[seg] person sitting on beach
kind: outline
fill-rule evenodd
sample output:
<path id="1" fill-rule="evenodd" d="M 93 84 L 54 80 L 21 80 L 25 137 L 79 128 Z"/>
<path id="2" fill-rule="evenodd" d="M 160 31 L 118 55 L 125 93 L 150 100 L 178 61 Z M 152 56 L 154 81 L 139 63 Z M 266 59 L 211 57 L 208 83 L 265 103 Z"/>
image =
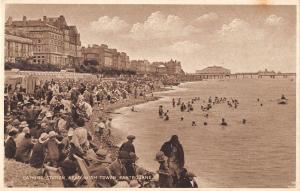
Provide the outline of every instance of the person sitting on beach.
<path id="1" fill-rule="evenodd" d="M 204 126 L 207 126 L 207 122 L 204 122 Z"/>
<path id="2" fill-rule="evenodd" d="M 221 126 L 227 126 L 227 123 L 226 123 L 224 118 L 222 118 Z"/>
<path id="3" fill-rule="evenodd" d="M 192 121 L 192 126 L 197 126 L 195 121 Z"/>
<path id="4" fill-rule="evenodd" d="M 178 182 L 176 186 L 178 188 L 198 188 L 198 185 L 194 178 L 195 177 L 196 177 L 193 172 L 188 172 L 186 168 L 182 168 L 184 169 L 180 172 L 180 177 Z"/>
<path id="5" fill-rule="evenodd" d="M 181 117 L 181 121 L 185 120 L 183 119 L 185 118 Z"/>
<path id="6" fill-rule="evenodd" d="M 128 152 L 128 154 L 131 152 L 135 153 L 135 148 L 133 144 L 133 140 L 134 141 L 136 137 L 133 135 L 128 135 L 127 137 L 128 141 L 122 144 L 119 150 L 120 151 L 124 151 Z"/>
<path id="7" fill-rule="evenodd" d="M 16 137 L 18 130 L 15 128 L 13 128 L 9 131 L 8 136 L 5 142 L 5 157 L 10 159 L 15 157 L 16 151 L 17 149 L 16 144 L 14 140 Z"/>

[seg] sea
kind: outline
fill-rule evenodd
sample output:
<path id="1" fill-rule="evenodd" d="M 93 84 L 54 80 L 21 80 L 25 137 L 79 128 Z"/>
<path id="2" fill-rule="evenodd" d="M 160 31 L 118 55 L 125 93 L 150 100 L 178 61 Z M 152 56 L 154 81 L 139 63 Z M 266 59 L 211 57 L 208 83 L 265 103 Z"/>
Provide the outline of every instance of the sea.
<path id="1" fill-rule="evenodd" d="M 236 79 L 212 80 L 183 83 L 169 91 L 154 93 L 161 99 L 135 106 L 136 112 L 132 112 L 130 107 L 125 107 L 117 110 L 112 123 L 114 131 L 122 132 L 125 141 L 127 135 L 132 134 L 136 136 L 134 143 L 137 155 L 139 159 L 137 164 L 154 172 L 158 169 L 159 165 L 154 159 L 164 142 L 170 140 L 172 135 L 177 135 L 183 147 L 185 155 L 185 168 L 197 175 L 196 179 L 200 187 L 207 188 L 281 188 L 294 187 L 296 178 L 296 79 L 282 78 L 280 79 Z M 215 104 L 210 111 L 201 111 L 201 105 L 205 105 L 210 95 L 214 101 L 214 96 L 237 99 L 240 105 L 235 109 L 230 107 L 226 104 Z M 193 104 L 194 112 L 181 112 L 179 106 L 172 107 L 172 98 L 179 99 L 186 103 L 196 96 L 201 98 Z M 169 121 L 165 121 L 158 117 L 158 105 L 163 105 L 164 111 L 169 110 Z M 283 105 L 277 104 L 283 93 L 288 100 L 287 104 Z M 223 117 L 229 126 L 224 127 L 220 126 Z M 192 121 L 196 121 L 196 126 L 192 126 Z M 241 123 L 244 118 L 247 124 Z M 207 126 L 202 125 L 207 121 Z M 207 119 L 204 115 L 209 114 Z M 179 119 L 183 117 L 183 122 Z"/>

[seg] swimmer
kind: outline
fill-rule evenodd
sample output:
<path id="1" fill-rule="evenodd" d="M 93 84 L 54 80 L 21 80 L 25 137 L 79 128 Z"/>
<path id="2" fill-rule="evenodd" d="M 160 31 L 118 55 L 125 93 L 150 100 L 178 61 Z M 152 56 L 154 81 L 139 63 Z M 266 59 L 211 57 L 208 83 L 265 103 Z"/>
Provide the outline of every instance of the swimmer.
<path id="1" fill-rule="evenodd" d="M 281 99 L 283 100 L 287 100 L 283 94 L 282 93 Z"/>
<path id="2" fill-rule="evenodd" d="M 169 117 L 167 113 L 165 116 L 165 119 L 163 120 L 168 121 L 169 119 Z"/>
<path id="3" fill-rule="evenodd" d="M 196 122 L 194 121 L 192 121 L 192 126 L 196 126 Z"/>
<path id="4" fill-rule="evenodd" d="M 227 123 L 226 123 L 224 118 L 222 118 L 221 126 L 222 125 L 223 126 L 227 126 Z"/>
<path id="5" fill-rule="evenodd" d="M 243 119 L 242 122 L 244 124 L 246 124 L 246 119 Z"/>

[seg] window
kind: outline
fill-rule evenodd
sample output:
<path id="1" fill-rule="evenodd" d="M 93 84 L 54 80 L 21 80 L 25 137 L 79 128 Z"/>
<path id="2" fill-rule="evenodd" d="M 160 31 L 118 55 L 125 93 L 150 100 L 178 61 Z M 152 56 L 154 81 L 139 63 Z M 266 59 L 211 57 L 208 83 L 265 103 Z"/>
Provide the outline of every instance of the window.
<path id="1" fill-rule="evenodd" d="M 40 56 L 37 57 L 40 58 Z"/>
<path id="2" fill-rule="evenodd" d="M 42 40 L 38 39 L 38 43 L 41 43 L 41 41 Z"/>

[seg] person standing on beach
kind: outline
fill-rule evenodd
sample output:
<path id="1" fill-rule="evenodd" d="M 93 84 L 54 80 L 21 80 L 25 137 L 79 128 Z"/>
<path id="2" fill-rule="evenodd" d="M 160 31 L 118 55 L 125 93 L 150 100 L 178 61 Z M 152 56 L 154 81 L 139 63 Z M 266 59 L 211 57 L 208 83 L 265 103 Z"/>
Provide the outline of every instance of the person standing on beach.
<path id="1" fill-rule="evenodd" d="M 184 153 L 183 148 L 181 144 L 178 139 L 178 137 L 177 135 L 173 135 L 170 140 L 166 142 L 162 145 L 161 150 L 168 158 L 168 165 L 172 174 L 174 183 L 176 184 L 177 181 L 180 173 L 184 166 L 185 161 L 184 160 Z"/>
<path id="2" fill-rule="evenodd" d="M 164 113 L 163 110 L 163 106 L 161 104 L 159 107 L 159 111 L 158 114 L 159 112 L 159 117 L 162 118 Z"/>
<path id="3" fill-rule="evenodd" d="M 128 135 L 127 137 L 128 141 L 122 144 L 119 150 L 120 151 L 124 151 L 128 152 L 128 154 L 131 152 L 135 153 L 135 148 L 133 144 L 133 142 L 136 137 L 133 135 Z"/>
<path id="4" fill-rule="evenodd" d="M 159 187 L 162 188 L 169 188 L 174 187 L 173 185 L 173 181 L 171 173 L 166 160 L 166 157 L 162 151 L 159 151 L 156 155 L 155 159 L 154 160 L 158 162 L 160 166 L 159 165 L 159 170 L 157 171 L 159 175 Z"/>

